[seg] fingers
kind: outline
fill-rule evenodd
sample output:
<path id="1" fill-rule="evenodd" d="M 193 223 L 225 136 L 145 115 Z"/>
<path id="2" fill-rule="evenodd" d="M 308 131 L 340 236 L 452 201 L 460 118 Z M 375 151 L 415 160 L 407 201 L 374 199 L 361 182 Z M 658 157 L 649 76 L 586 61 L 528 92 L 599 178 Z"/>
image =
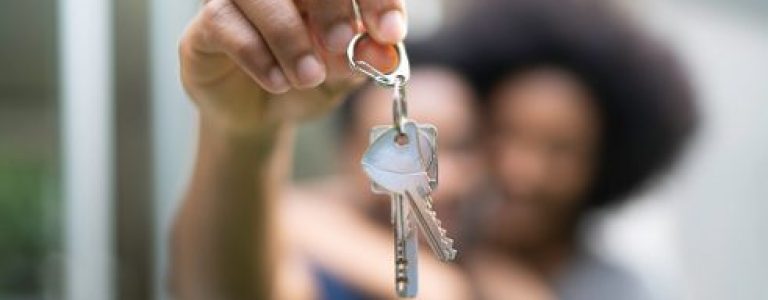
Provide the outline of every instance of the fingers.
<path id="1" fill-rule="evenodd" d="M 336 53 L 342 53 L 346 48 L 347 43 L 351 40 L 356 31 L 357 25 L 351 0 L 303 0 L 306 4 L 311 27 L 327 50 Z M 393 44 L 403 40 L 407 31 L 404 8 L 402 0 L 358 0 L 363 24 L 370 36 L 380 43 L 385 44 Z"/>
<path id="2" fill-rule="evenodd" d="M 181 50 L 183 58 L 186 53 L 194 53 L 198 56 L 208 56 L 207 59 L 198 59 L 196 64 L 199 69 L 191 73 L 204 75 L 211 70 L 221 69 L 217 64 L 221 64 L 221 60 L 213 59 L 216 54 L 224 53 L 263 88 L 272 93 L 281 93 L 287 91 L 290 87 L 288 80 L 270 51 L 266 43 L 260 34 L 232 2 L 225 0 L 212 0 L 205 5 L 203 9 L 187 30 L 188 34 L 182 39 Z"/>
<path id="3" fill-rule="evenodd" d="M 307 88 L 316 87 L 327 79 L 345 79 L 350 73 L 344 54 L 348 43 L 360 27 L 355 18 L 351 0 L 209 0 L 191 26 L 182 42 L 182 48 L 195 48 L 196 52 L 212 54 L 225 54 L 266 90 L 273 93 L 281 93 L 289 90 L 292 86 L 296 88 Z M 405 17 L 401 0 L 359 0 L 361 14 L 370 36 L 380 44 L 390 44 L 401 41 L 405 34 Z M 375 43 L 361 43 L 357 52 L 364 59 L 385 73 L 397 64 L 395 52 Z M 223 70 L 214 66 L 222 64 L 222 58 L 214 59 L 198 60 L 194 66 L 201 72 L 188 72 L 202 76 L 209 76 L 208 69 Z M 209 64 L 210 68 L 200 67 Z"/>
<path id="4" fill-rule="evenodd" d="M 339 54 L 344 52 L 348 43 L 353 37 L 356 32 L 356 23 L 352 4 L 352 0 L 306 0 L 307 10 L 309 17 L 310 26 L 315 34 L 319 39 L 324 48 L 330 52 Z"/>
<path id="5" fill-rule="evenodd" d="M 312 40 L 301 16 L 293 1 L 287 0 L 233 0 L 252 24 L 253 23 L 266 42 L 290 82 L 297 88 L 308 88 L 317 86 L 325 80 L 326 72 L 325 67 L 318 54 L 314 51 Z"/>
<path id="6" fill-rule="evenodd" d="M 364 24 L 370 35 L 378 42 L 384 44 L 393 44 L 403 40 L 407 32 L 406 19 L 403 2 L 402 0 L 358 0 L 361 16 Z"/>

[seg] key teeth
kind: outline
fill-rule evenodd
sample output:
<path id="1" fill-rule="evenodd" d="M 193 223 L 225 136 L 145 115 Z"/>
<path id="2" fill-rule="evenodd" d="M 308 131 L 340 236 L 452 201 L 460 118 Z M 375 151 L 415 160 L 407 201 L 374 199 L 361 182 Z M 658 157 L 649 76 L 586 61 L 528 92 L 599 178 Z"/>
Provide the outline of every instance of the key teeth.
<path id="1" fill-rule="evenodd" d="M 453 249 L 450 249 L 449 251 L 448 260 L 454 260 L 457 254 L 457 250 Z"/>
<path id="2" fill-rule="evenodd" d="M 438 258 L 442 261 L 445 262 L 449 262 L 454 260 L 457 254 L 457 251 L 454 249 L 447 249 L 443 252 L 443 256 Z"/>
<path id="3" fill-rule="evenodd" d="M 432 218 L 437 225 L 441 238 L 441 239 L 445 240 L 446 239 L 450 241 L 452 246 L 453 241 L 445 235 L 447 235 L 447 230 L 444 229 L 441 225 L 441 221 L 437 218 L 436 213 L 435 211 L 430 209 L 429 211 L 428 209 L 428 213 Z"/>
<path id="4" fill-rule="evenodd" d="M 453 248 L 454 244 L 454 240 L 450 238 L 447 236 L 447 232 L 444 228 L 440 227 L 439 220 L 436 220 L 438 225 L 438 229 L 440 234 L 440 240 L 447 252 L 446 255 L 446 261 L 448 261 L 452 260 L 455 256 L 457 251 Z"/>
<path id="5" fill-rule="evenodd" d="M 434 249 L 432 250 L 439 251 L 440 255 L 438 255 L 439 260 L 446 262 L 451 261 L 456 258 L 455 257 L 458 251 L 453 248 L 454 240 L 447 237 L 447 231 L 442 227 L 441 222 L 437 217 L 437 213 L 432 207 L 431 203 L 428 201 L 424 201 L 424 207 L 427 209 L 424 212 L 434 223 L 436 225 L 439 236 L 440 250 Z M 414 199 L 410 199 L 413 201 Z"/>

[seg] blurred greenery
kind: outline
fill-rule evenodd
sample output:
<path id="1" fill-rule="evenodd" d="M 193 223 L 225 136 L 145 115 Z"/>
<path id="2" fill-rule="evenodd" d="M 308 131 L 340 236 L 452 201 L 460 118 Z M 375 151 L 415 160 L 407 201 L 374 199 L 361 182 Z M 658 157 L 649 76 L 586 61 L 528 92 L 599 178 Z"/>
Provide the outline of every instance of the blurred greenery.
<path id="1" fill-rule="evenodd" d="M 61 213 L 58 198 L 58 79 L 58 35 L 57 0 L 32 1 L 20 0 L 0 1 L 0 88 L 0 299 L 54 299 L 61 280 L 56 255 L 59 251 L 60 239 L 59 221 Z"/>
<path id="2" fill-rule="evenodd" d="M 51 247 L 56 244 L 55 219 L 58 208 L 50 195 L 54 195 L 51 190 L 55 186 L 52 182 L 53 171 L 45 159 L 24 157 L 24 155 L 14 155 L 0 154 L 0 299 L 15 298 L 40 298 L 46 279 L 51 277 L 46 274 L 50 269 L 47 262 Z"/>

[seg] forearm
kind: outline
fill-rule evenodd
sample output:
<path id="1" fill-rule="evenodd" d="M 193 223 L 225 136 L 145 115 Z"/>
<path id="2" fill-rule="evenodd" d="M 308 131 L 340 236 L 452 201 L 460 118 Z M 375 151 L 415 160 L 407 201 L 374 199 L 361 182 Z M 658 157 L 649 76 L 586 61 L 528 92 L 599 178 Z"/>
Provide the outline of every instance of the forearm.
<path id="1" fill-rule="evenodd" d="M 173 236 L 172 274 L 175 293 L 181 299 L 268 299 L 270 294 L 273 252 L 270 248 L 274 240 L 271 220 L 274 200 L 285 174 L 280 174 L 288 169 L 285 165 L 290 158 L 292 129 L 287 125 L 276 126 L 256 134 L 234 134 L 205 122 L 201 121 L 197 161 L 191 181 L 176 221 Z"/>

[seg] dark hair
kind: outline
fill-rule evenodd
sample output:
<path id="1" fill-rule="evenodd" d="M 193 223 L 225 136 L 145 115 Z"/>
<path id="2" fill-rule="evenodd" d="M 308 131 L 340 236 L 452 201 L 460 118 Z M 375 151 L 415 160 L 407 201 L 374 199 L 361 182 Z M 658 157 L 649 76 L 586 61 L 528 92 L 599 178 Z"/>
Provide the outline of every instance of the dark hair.
<path id="1" fill-rule="evenodd" d="M 561 68 L 574 74 L 590 89 L 602 117 L 603 135 L 596 176 L 587 200 L 588 208 L 618 203 L 671 163 L 694 127 L 696 114 L 691 90 L 680 66 L 668 50 L 628 22 L 626 18 L 599 1 L 537 0 L 524 1 L 496 0 L 475 0 L 475 9 L 458 22 L 444 30 L 428 43 L 411 47 L 417 53 L 432 53 L 428 59 L 452 67 L 467 78 L 483 98 L 482 108 L 489 109 L 487 95 L 504 79 L 514 74 L 546 65 Z"/>

